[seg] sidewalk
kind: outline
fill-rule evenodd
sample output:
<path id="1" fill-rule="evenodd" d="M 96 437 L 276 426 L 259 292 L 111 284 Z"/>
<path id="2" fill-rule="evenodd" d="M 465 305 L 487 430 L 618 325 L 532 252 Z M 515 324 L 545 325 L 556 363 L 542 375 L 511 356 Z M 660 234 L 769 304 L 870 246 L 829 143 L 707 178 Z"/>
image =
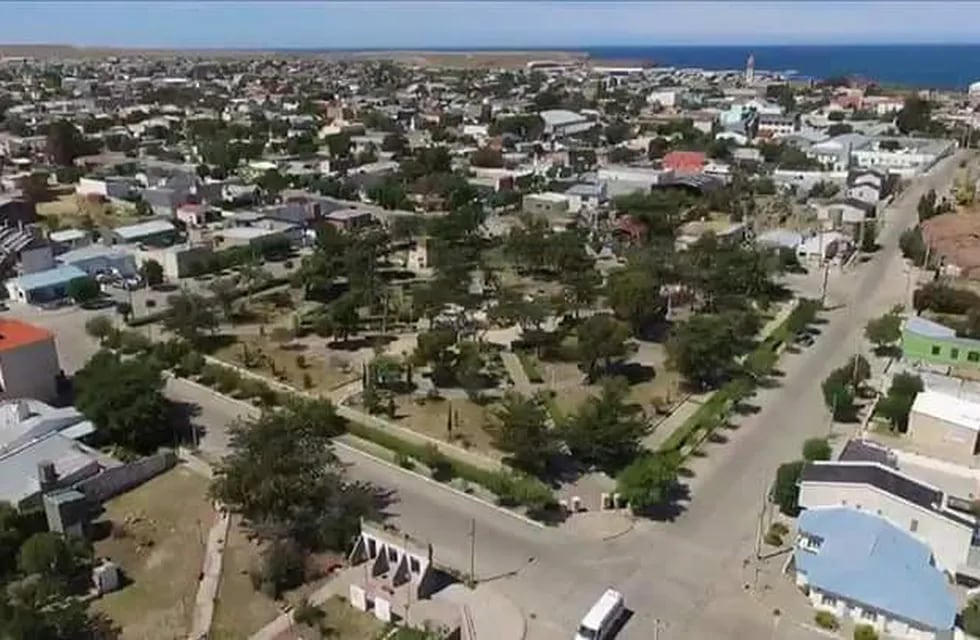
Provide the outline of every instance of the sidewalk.
<path id="1" fill-rule="evenodd" d="M 223 554 L 227 539 L 230 522 L 230 513 L 224 510 L 220 510 L 216 521 L 210 530 L 208 536 L 203 569 L 196 597 L 191 630 L 188 638 L 195 640 L 208 637 L 214 614 L 214 607 L 221 576 L 223 560 Z"/>
<path id="2" fill-rule="evenodd" d="M 518 355 L 511 351 L 502 351 L 500 354 L 502 362 L 507 372 L 513 383 L 515 391 L 527 396 L 531 395 L 533 391 L 531 382 Z"/>

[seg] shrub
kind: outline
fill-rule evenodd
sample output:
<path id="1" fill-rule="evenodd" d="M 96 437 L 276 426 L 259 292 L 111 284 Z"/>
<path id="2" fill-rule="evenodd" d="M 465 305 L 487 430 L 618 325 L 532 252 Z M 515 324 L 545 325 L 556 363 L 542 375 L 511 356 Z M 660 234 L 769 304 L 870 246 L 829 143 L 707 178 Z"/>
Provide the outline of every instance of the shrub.
<path id="1" fill-rule="evenodd" d="M 304 373 L 302 377 L 302 382 L 304 389 L 309 389 L 313 387 L 313 382 L 312 378 L 309 373 Z"/>
<path id="2" fill-rule="evenodd" d="M 789 533 L 789 528 L 784 523 L 776 521 L 778 522 L 773 522 L 770 526 L 770 530 L 776 532 L 779 536 L 784 536 Z"/>
<path id="3" fill-rule="evenodd" d="M 781 536 L 776 532 L 770 529 L 764 536 L 764 542 L 768 545 L 775 547 L 779 547 L 783 545 L 783 540 Z"/>
<path id="4" fill-rule="evenodd" d="M 193 351 L 186 354 L 180 361 L 177 367 L 179 375 L 198 375 L 203 369 L 205 365 L 205 359 L 199 352 Z"/>
<path id="5" fill-rule="evenodd" d="M 876 630 L 872 626 L 865 624 L 859 624 L 854 627 L 853 638 L 855 640 L 878 640 L 879 636 Z"/>
<path id="6" fill-rule="evenodd" d="M 224 367 L 217 367 L 217 374 L 215 380 L 215 387 L 222 393 L 228 394 L 239 388 L 242 381 L 241 376 L 234 370 Z"/>
<path id="7" fill-rule="evenodd" d="M 812 438 L 805 441 L 802 452 L 804 460 L 809 461 L 825 461 L 830 459 L 832 451 L 829 442 L 824 438 Z"/>
<path id="8" fill-rule="evenodd" d="M 414 469 L 415 465 L 414 461 L 411 457 L 404 453 L 399 451 L 395 455 L 395 462 L 399 467 L 410 470 Z"/>
<path id="9" fill-rule="evenodd" d="M 124 354 L 133 354 L 152 348 L 151 340 L 141 333 L 131 330 L 126 330 L 121 332 L 120 337 L 120 348 Z"/>
<path id="10" fill-rule="evenodd" d="M 302 550 L 294 541 L 286 539 L 273 542 L 262 554 L 260 574 L 260 584 L 263 591 L 276 599 L 286 590 L 299 586 L 303 583 L 305 576 L 305 558 Z"/>
<path id="11" fill-rule="evenodd" d="M 293 612 L 293 619 L 297 624 L 310 626 L 316 628 L 320 622 L 326 615 L 324 611 L 313 605 L 308 600 L 304 599 L 296 606 Z"/>
<path id="12" fill-rule="evenodd" d="M 837 618 L 831 613 L 827 611 L 819 611 L 815 614 L 814 621 L 820 627 L 829 630 L 836 630 L 839 626 Z"/>

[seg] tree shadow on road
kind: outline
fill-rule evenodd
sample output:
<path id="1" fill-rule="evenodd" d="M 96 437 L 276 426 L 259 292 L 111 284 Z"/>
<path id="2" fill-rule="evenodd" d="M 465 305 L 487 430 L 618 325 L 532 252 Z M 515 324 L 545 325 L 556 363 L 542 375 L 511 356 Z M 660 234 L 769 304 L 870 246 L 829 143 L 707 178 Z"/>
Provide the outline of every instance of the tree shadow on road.
<path id="1" fill-rule="evenodd" d="M 175 446 L 187 443 L 198 443 L 207 433 L 206 427 L 194 421 L 200 415 L 201 409 L 197 404 L 185 402 L 171 402 L 169 421 L 173 434 Z"/>
<path id="2" fill-rule="evenodd" d="M 683 513 L 686 509 L 685 503 L 690 500 L 690 490 L 687 484 L 678 482 L 674 484 L 672 488 L 668 490 L 667 498 L 663 503 L 646 508 L 635 512 L 637 516 L 651 520 L 667 522 L 672 522 Z"/>

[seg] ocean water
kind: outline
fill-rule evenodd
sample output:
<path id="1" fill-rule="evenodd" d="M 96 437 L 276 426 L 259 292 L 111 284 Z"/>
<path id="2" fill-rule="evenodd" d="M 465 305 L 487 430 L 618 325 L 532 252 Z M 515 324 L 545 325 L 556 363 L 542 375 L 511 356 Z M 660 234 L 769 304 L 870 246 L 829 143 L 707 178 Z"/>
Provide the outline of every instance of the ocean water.
<path id="1" fill-rule="evenodd" d="M 710 69 L 744 69 L 748 55 L 755 55 L 755 69 L 780 72 L 793 71 L 800 76 L 822 79 L 839 76 L 858 76 L 882 83 L 930 88 L 963 89 L 972 82 L 980 79 L 980 44 L 925 45 L 751 46 L 672 46 L 634 47 L 601 46 L 580 48 L 594 58 L 641 60 L 664 66 L 695 67 Z"/>

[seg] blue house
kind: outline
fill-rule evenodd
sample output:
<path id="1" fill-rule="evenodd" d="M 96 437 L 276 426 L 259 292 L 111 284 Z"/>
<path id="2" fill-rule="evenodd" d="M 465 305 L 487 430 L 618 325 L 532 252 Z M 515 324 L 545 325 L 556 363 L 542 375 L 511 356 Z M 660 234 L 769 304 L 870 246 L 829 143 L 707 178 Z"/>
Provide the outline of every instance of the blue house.
<path id="1" fill-rule="evenodd" d="M 849 617 L 857 624 L 866 624 L 891 637 L 927 640 L 951 638 L 956 615 L 956 604 L 944 575 L 935 565 L 929 547 L 881 517 L 854 509 L 833 507 L 809 509 L 803 512 L 798 520 L 798 535 L 794 556 L 797 584 L 806 592 L 814 608 L 828 611 L 839 617 Z"/>

